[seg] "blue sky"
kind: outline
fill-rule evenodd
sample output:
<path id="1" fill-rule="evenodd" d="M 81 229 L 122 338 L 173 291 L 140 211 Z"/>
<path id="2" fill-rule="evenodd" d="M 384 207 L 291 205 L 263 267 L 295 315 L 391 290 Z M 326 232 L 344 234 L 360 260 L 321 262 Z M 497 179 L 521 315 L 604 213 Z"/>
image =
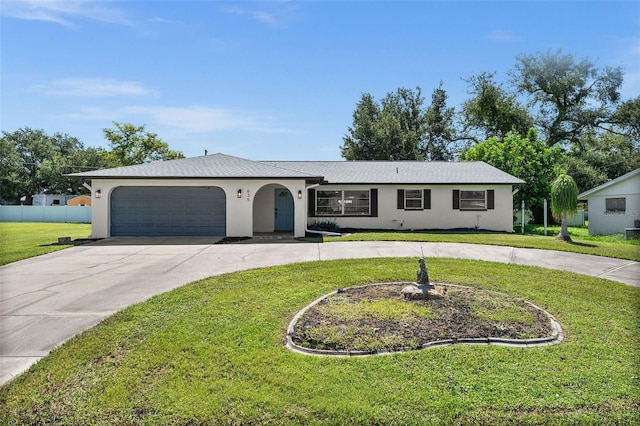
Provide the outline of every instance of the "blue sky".
<path id="1" fill-rule="evenodd" d="M 10 132 L 25 127 L 77 136 L 86 146 L 107 146 L 101 130 L 116 121 L 143 125 L 188 157 L 220 152 L 254 160 L 341 160 L 340 147 L 351 123 L 353 110 L 364 92 L 379 100 L 400 87 L 421 87 L 427 103 L 441 80 L 449 96 L 448 104 L 458 109 L 467 96 L 465 78 L 484 71 L 495 72 L 498 79 L 505 79 L 518 54 L 532 54 L 560 48 L 580 59 L 587 56 L 598 66 L 622 66 L 625 72 L 623 100 L 640 95 L 640 2 L 481 1 L 343 2 L 277 1 L 273 2 L 165 1 L 2 0 L 0 8 L 1 130 Z"/>

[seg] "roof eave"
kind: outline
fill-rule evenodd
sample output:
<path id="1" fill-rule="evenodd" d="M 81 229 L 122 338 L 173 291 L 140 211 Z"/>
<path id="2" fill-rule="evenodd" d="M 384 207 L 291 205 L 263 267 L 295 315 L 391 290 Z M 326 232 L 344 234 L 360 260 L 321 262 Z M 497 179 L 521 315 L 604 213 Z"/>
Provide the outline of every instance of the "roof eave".
<path id="1" fill-rule="evenodd" d="M 584 192 L 578 195 L 578 200 L 583 200 L 588 199 L 588 197 L 609 187 L 625 181 L 632 178 L 640 173 L 640 167 L 628 173 L 610 181 L 591 189 Z"/>
<path id="2" fill-rule="evenodd" d="M 65 177 L 79 177 L 87 179 L 97 179 L 114 180 L 118 179 L 155 180 L 167 179 L 176 180 L 198 179 L 217 180 L 244 180 L 257 179 L 280 180 L 303 180 L 315 182 L 321 182 L 324 178 L 320 176 L 290 176 L 286 177 L 278 176 L 139 176 L 133 175 L 113 176 L 90 175 L 66 174 Z"/>

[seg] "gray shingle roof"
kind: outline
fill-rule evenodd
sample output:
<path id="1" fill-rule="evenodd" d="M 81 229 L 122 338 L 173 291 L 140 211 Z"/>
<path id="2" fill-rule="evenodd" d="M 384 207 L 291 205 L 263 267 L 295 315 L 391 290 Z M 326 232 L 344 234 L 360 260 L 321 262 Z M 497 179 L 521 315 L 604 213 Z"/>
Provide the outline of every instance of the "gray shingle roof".
<path id="1" fill-rule="evenodd" d="M 312 175 L 305 172 L 285 168 L 275 165 L 253 161 L 218 153 L 211 155 L 173 160 L 165 161 L 158 161 L 137 165 L 77 173 L 68 176 L 73 176 L 91 178 L 223 178 L 265 178 L 302 179 L 319 180 L 323 175 Z"/>
<path id="2" fill-rule="evenodd" d="M 324 178 L 325 182 L 332 184 L 524 184 L 523 181 L 483 162 L 435 162 L 413 161 L 253 161 L 218 153 L 212 155 L 165 161 L 157 161 L 144 164 L 78 173 L 69 176 L 112 179 L 119 178 L 207 178 L 228 179 L 259 178 L 302 179 L 319 182 Z"/>
<path id="3" fill-rule="evenodd" d="M 525 182 L 484 162 L 435 162 L 413 161 L 317 161 L 270 161 L 262 163 L 296 170 L 315 175 L 322 175 L 328 183 L 339 184 L 359 183 L 364 184 L 426 184 L 520 184 Z"/>

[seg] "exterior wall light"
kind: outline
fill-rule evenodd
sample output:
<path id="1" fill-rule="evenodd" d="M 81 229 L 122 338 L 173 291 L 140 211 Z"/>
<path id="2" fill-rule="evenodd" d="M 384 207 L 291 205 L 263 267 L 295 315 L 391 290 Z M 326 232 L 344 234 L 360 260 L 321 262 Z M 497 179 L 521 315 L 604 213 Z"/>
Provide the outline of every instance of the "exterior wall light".
<path id="1" fill-rule="evenodd" d="M 297 195 L 298 199 L 302 199 L 302 190 L 298 190 L 298 191 Z"/>
<path id="2" fill-rule="evenodd" d="M 101 189 L 97 189 L 95 192 L 95 198 L 99 199 L 100 197 L 101 199 L 102 194 Z"/>
<path id="3" fill-rule="evenodd" d="M 237 198 L 242 198 L 242 190 L 240 189 L 238 189 L 237 194 Z"/>

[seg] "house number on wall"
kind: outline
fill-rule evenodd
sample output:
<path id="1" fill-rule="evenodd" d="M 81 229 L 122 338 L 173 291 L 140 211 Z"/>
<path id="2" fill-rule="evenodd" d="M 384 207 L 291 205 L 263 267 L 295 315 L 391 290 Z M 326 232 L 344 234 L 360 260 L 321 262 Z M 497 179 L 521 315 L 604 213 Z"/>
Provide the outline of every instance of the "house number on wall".
<path id="1" fill-rule="evenodd" d="M 249 189 L 247 189 L 247 202 L 250 202 L 251 198 L 251 194 Z"/>

